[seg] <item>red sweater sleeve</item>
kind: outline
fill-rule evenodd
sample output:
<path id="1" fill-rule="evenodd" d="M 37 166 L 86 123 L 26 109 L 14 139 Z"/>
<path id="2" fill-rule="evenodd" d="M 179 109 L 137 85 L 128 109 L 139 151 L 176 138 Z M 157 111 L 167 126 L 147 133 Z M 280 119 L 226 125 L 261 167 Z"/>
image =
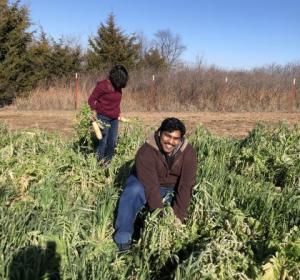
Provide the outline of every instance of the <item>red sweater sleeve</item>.
<path id="1" fill-rule="evenodd" d="M 93 110 L 97 110 L 97 104 L 100 97 L 104 94 L 105 90 L 103 86 L 104 85 L 102 81 L 101 81 L 97 83 L 92 93 L 88 99 L 88 103 L 91 109 Z"/>
<path id="2" fill-rule="evenodd" d="M 191 145 L 186 152 L 184 158 L 181 175 L 179 180 L 178 187 L 175 197 L 173 208 L 175 214 L 182 222 L 186 217 L 189 204 L 193 187 L 195 183 L 196 174 L 197 166 L 197 157 L 194 150 Z"/>
<path id="3" fill-rule="evenodd" d="M 147 203 L 151 211 L 157 208 L 162 208 L 163 206 L 162 200 L 160 194 L 160 189 L 157 171 L 155 161 L 155 152 L 148 144 L 144 144 L 138 151 L 136 156 L 135 163 L 136 173 L 138 178 L 145 187 L 146 197 Z"/>

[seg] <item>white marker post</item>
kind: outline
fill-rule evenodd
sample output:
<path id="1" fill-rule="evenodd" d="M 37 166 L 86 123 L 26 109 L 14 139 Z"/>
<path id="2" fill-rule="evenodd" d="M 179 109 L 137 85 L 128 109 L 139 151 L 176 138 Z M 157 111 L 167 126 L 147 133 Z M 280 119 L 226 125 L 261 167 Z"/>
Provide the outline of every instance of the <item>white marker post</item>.
<path id="1" fill-rule="evenodd" d="M 152 103 L 154 108 L 156 109 L 156 101 L 157 103 L 156 99 L 155 84 L 155 76 L 153 73 L 152 78 L 152 80 L 150 92 L 150 100 L 151 100 L 148 104 L 149 108 L 148 106 L 148 111 L 151 110 L 150 106 L 151 106 L 150 104 Z M 151 99 L 152 96 L 152 101 Z"/>
<path id="2" fill-rule="evenodd" d="M 292 110 L 294 109 L 294 105 L 295 107 L 297 102 L 296 91 L 296 79 L 294 76 L 293 80 L 292 89 L 290 101 L 290 109 Z"/>
<path id="3" fill-rule="evenodd" d="M 78 74 L 76 71 L 75 78 L 75 110 L 77 110 L 78 104 Z"/>

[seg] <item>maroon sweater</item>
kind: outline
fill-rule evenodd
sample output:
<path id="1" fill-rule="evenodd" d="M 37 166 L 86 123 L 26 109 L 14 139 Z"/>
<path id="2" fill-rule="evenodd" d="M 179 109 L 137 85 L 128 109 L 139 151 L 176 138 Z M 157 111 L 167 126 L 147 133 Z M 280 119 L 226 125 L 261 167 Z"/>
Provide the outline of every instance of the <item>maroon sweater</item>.
<path id="1" fill-rule="evenodd" d="M 150 209 L 162 208 L 163 206 L 162 200 L 160 194 L 160 186 L 164 186 L 175 187 L 175 195 L 172 207 L 176 216 L 183 221 L 187 215 L 187 211 L 193 187 L 195 183 L 197 164 L 197 159 L 196 152 L 185 138 L 180 148 L 175 154 L 171 168 L 167 163 L 166 159 L 157 146 L 154 135 L 151 135 L 138 151 L 135 160 L 135 165 L 133 168 L 132 173 L 141 181 L 145 188 L 147 202 Z"/>
<path id="2" fill-rule="evenodd" d="M 88 103 L 91 109 L 96 111 L 97 113 L 108 117 L 114 119 L 118 118 L 120 114 L 120 104 L 122 96 L 122 92 L 116 91 L 115 90 L 109 80 L 102 80 L 97 83 L 93 91 L 88 100 Z"/>

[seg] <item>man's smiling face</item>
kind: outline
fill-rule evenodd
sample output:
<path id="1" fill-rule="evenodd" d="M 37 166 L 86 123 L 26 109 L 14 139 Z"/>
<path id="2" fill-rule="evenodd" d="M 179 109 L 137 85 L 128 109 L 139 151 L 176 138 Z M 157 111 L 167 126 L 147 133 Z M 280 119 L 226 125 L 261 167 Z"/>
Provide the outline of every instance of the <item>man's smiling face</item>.
<path id="1" fill-rule="evenodd" d="M 175 130 L 171 132 L 165 131 L 161 132 L 160 137 L 160 143 L 164 152 L 168 155 L 172 154 L 172 153 L 181 140 L 181 134 L 180 130 Z"/>

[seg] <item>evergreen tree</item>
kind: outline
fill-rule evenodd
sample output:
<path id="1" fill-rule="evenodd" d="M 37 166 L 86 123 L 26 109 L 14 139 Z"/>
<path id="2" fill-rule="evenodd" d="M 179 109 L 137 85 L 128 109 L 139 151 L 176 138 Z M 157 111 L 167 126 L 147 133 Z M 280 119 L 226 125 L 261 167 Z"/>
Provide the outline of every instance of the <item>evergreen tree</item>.
<path id="1" fill-rule="evenodd" d="M 54 42 L 53 47 L 51 58 L 52 63 L 51 64 L 51 74 L 58 78 L 64 78 L 69 77 L 80 71 L 82 59 L 81 56 L 81 48 L 78 46 L 71 46 L 70 43 L 66 42 L 61 38 L 58 42 Z"/>
<path id="2" fill-rule="evenodd" d="M 30 75 L 33 87 L 36 86 L 38 82 L 42 82 L 45 84 L 49 84 L 57 79 L 66 78 L 81 70 L 81 61 L 82 63 L 81 48 L 78 46 L 74 46 L 69 42 L 66 41 L 61 38 L 57 42 L 52 38 L 48 39 L 44 31 L 42 29 L 40 36 L 37 40 L 36 39 L 29 49 L 27 60 L 31 68 L 31 75 Z"/>
<path id="3" fill-rule="evenodd" d="M 68 42 L 61 39 L 57 42 L 53 38 L 48 39 L 46 33 L 41 29 L 40 37 L 34 40 L 33 33 L 26 31 L 30 25 L 28 9 L 24 6 L 20 6 L 19 1 L 16 1 L 10 4 L 8 0 L 0 0 L 0 105 L 11 103 L 14 97 L 26 94 L 40 82 L 48 84 L 57 79 L 68 77 L 79 71 L 81 66 L 81 49 L 77 46 L 73 46 Z"/>
<path id="4" fill-rule="evenodd" d="M 16 94 L 22 91 L 28 87 L 27 72 L 26 53 L 28 44 L 32 41 L 32 34 L 26 31 L 30 24 L 28 16 L 28 12 L 27 8 L 23 6 L 19 6 L 19 1 L 9 4 L 7 0 L 0 0 L 0 104 L 10 103 Z"/>
<path id="5" fill-rule="evenodd" d="M 45 82 L 49 82 L 51 63 L 52 65 L 52 47 L 51 40 L 47 38 L 46 33 L 41 29 L 39 37 L 33 41 L 28 50 L 27 61 L 29 74 L 30 84 L 34 87 L 41 81 Z"/>
<path id="6" fill-rule="evenodd" d="M 132 68 L 136 66 L 138 62 L 139 58 L 139 49 L 140 47 L 138 43 L 136 43 L 136 38 L 133 36 L 127 36 L 122 32 L 120 28 L 116 26 L 115 22 L 115 18 L 113 14 L 110 14 L 106 23 L 107 24 L 101 24 L 99 28 L 95 37 L 89 39 L 90 49 L 87 54 L 87 58 L 88 68 L 91 69 L 97 70 L 97 71 L 109 68 L 113 65 L 119 63 L 124 65 L 128 68 Z"/>

